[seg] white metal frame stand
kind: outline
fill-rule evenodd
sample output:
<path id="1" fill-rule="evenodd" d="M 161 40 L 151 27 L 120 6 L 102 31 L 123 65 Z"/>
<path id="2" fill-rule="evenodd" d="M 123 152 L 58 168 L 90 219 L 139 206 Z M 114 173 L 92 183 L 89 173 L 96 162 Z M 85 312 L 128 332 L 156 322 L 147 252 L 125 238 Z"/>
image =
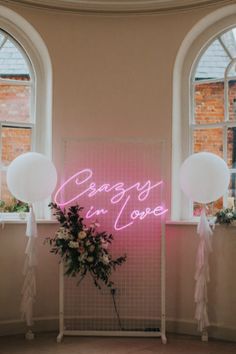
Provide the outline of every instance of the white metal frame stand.
<path id="1" fill-rule="evenodd" d="M 165 344 L 167 343 L 166 332 L 166 324 L 165 301 L 165 292 L 166 284 L 165 286 L 166 264 L 166 257 L 165 234 L 165 225 L 163 221 L 162 223 L 161 248 L 161 326 L 160 331 L 155 332 L 135 331 L 116 331 L 78 330 L 66 330 L 64 324 L 64 266 L 62 262 L 60 263 L 59 272 L 59 333 L 57 337 L 57 342 L 60 343 L 64 336 L 106 336 L 129 337 L 161 337 L 162 343 Z"/>
<path id="2" fill-rule="evenodd" d="M 165 310 L 166 294 L 166 245 L 165 234 L 166 236 L 165 227 L 165 219 L 164 215 L 161 224 L 161 300 L 160 298 L 161 311 L 160 318 L 161 322 L 159 331 L 152 332 L 138 331 L 131 331 L 115 330 L 111 331 L 93 330 L 68 330 L 65 328 L 64 305 L 64 268 L 63 263 L 60 263 L 59 276 L 59 333 L 57 337 L 57 342 L 60 343 L 64 336 L 106 336 L 129 337 L 160 337 L 163 344 L 167 344 L 166 331 L 166 314 Z M 165 141 L 161 140 L 158 142 L 161 143 L 161 166 L 165 166 Z M 165 180 L 165 171 L 162 170 L 162 180 Z M 163 194 L 162 197 L 166 197 Z M 116 141 L 120 141 L 119 139 Z"/>

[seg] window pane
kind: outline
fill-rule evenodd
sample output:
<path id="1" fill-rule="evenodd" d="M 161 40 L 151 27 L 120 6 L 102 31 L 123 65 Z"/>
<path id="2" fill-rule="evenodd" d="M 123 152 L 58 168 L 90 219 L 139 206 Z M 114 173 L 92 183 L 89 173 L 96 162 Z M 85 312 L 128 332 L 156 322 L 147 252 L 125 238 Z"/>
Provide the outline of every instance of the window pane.
<path id="1" fill-rule="evenodd" d="M 223 197 L 220 198 L 214 202 L 207 205 L 206 214 L 209 216 L 214 216 L 216 213 L 217 212 L 223 208 Z M 203 204 L 195 203 L 197 202 L 193 203 L 193 215 L 196 216 L 200 216 L 202 205 Z"/>
<path id="2" fill-rule="evenodd" d="M 0 46 L 2 46 L 5 39 L 5 37 L 1 32 L 0 34 Z"/>
<path id="3" fill-rule="evenodd" d="M 199 129 L 194 131 L 193 136 L 193 144 L 194 153 L 204 151 L 213 153 L 221 157 L 223 157 L 223 129 L 221 128 L 215 128 L 211 129 Z"/>
<path id="4" fill-rule="evenodd" d="M 15 158 L 19 155 L 23 153 L 27 152 L 31 150 L 31 140 L 32 132 L 31 128 L 11 127 L 7 127 L 3 126 L 2 129 L 1 139 L 2 141 L 2 153 L 1 160 L 3 165 L 6 166 Z"/>
<path id="5" fill-rule="evenodd" d="M 30 87 L 23 85 L 4 85 L 0 84 L 0 120 L 3 121 L 26 122 L 31 122 L 30 115 Z"/>
<path id="6" fill-rule="evenodd" d="M 16 41 L 7 33 L 0 29 L 0 145 L 1 149 L 0 164 L 0 211 L 9 212 L 16 212 L 23 211 L 21 202 L 15 200 L 8 190 L 6 180 L 7 169 L 10 162 L 19 155 L 26 152 L 31 151 L 32 141 L 32 129 L 29 123 L 34 123 L 31 114 L 33 110 L 32 101 L 34 104 L 34 91 L 32 88 L 34 83 L 31 73 L 33 73 L 29 58 L 20 44 Z"/>
<path id="7" fill-rule="evenodd" d="M 229 52 L 231 56 L 232 57 L 236 57 L 236 48 L 235 37 L 234 33 L 235 29 L 232 30 L 232 29 L 226 32 L 221 35 L 221 39 L 223 43 Z"/>
<path id="8" fill-rule="evenodd" d="M 228 196 L 228 203 L 227 207 L 230 207 L 235 206 L 236 189 L 236 173 L 232 173 L 230 179 L 229 189 Z"/>
<path id="9" fill-rule="evenodd" d="M 6 203 L 4 204 L 9 204 L 13 198 L 13 197 L 9 191 L 7 187 L 6 176 L 6 171 L 0 171 L 0 199 Z"/>
<path id="10" fill-rule="evenodd" d="M 236 80 L 230 80 L 228 84 L 228 90 L 229 98 L 228 96 L 229 112 L 229 120 L 236 120 Z"/>
<path id="11" fill-rule="evenodd" d="M 231 168 L 236 168 L 236 127 L 232 127 L 234 128 L 228 128 L 227 135 L 227 159 L 228 167 Z"/>
<path id="12" fill-rule="evenodd" d="M 0 213 L 5 212 L 5 213 L 20 212 L 28 212 L 29 208 L 27 204 L 15 199 L 11 194 L 8 189 L 7 187 L 6 176 L 6 171 L 0 171 Z"/>
<path id="13" fill-rule="evenodd" d="M 25 58 L 22 54 L 20 50 L 18 48 L 14 43 L 14 41 L 10 41 L 9 38 L 4 44 L 0 51 L 0 77 L 4 77 L 7 75 L 20 75 L 18 74 L 24 75 L 28 74 L 29 76 L 29 69 Z"/>
<path id="14" fill-rule="evenodd" d="M 235 209 L 236 203 L 236 173 L 232 173 L 230 178 L 230 182 L 228 192 L 227 199 L 225 207 Z M 223 208 L 223 198 L 219 199 L 213 203 L 208 204 L 208 206 L 207 215 L 212 216 L 216 214 L 216 212 L 217 212 Z M 195 216 L 199 216 L 200 214 L 202 205 L 198 203 L 194 203 L 193 206 L 193 215 Z"/>
<path id="15" fill-rule="evenodd" d="M 195 85 L 195 123 L 200 124 L 212 123 L 216 123 L 224 121 L 224 84 L 222 81 L 217 83 L 211 83 L 199 84 Z"/>
<path id="16" fill-rule="evenodd" d="M 234 65 L 233 63 L 228 73 L 228 77 L 230 78 L 234 77 L 235 80 L 236 74 L 236 64 L 234 61 Z"/>
<path id="17" fill-rule="evenodd" d="M 216 39 L 206 50 L 201 57 L 195 73 L 195 80 L 208 79 L 222 79 L 224 78 L 225 70 L 230 62 L 230 60 L 231 60 L 223 47 L 218 39 Z"/>

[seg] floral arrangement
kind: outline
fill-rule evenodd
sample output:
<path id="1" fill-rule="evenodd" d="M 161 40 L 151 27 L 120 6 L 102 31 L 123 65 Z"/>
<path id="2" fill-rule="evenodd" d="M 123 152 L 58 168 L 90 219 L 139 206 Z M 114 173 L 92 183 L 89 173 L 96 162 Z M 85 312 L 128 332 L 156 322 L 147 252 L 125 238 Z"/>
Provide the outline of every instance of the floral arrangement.
<path id="1" fill-rule="evenodd" d="M 215 218 L 215 223 L 221 224 L 225 224 L 229 225 L 230 224 L 234 224 L 236 220 L 236 212 L 232 209 L 234 208 L 224 208 L 226 209 L 222 209 L 215 214 L 216 220 Z"/>
<path id="2" fill-rule="evenodd" d="M 16 212 L 20 213 L 20 212 L 24 213 L 25 212 L 29 212 L 29 208 L 28 204 L 20 201 L 14 198 L 12 198 L 8 203 L 3 200 L 0 200 L 0 212 L 4 212 L 9 213 Z"/>
<path id="3" fill-rule="evenodd" d="M 96 287 L 100 289 L 102 284 L 106 286 L 111 290 L 114 290 L 114 284 L 110 279 L 112 272 L 118 266 L 122 265 L 126 260 L 126 255 L 113 259 L 109 251 L 109 246 L 112 242 L 113 238 L 112 234 L 97 231 L 98 223 L 94 222 L 88 228 L 84 223 L 83 218 L 79 215 L 83 208 L 76 205 L 63 210 L 54 203 L 50 203 L 49 205 L 60 224 L 60 227 L 53 238 L 48 238 L 47 240 L 52 247 L 50 252 L 57 254 L 61 257 L 65 265 L 65 275 L 73 277 L 79 275 L 80 277 L 78 284 L 88 274 L 90 275 Z"/>

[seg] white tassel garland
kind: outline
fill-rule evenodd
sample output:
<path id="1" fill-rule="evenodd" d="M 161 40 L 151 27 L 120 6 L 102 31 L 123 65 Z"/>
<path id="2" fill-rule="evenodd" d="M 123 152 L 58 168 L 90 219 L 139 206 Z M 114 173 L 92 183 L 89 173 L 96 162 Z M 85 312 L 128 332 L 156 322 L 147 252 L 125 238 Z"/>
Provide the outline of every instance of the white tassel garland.
<path id="1" fill-rule="evenodd" d="M 209 254 L 212 250 L 211 237 L 213 233 L 206 216 L 205 209 L 204 207 L 202 210 L 197 232 L 199 233 L 200 240 L 197 252 L 196 263 L 196 267 L 195 278 L 196 282 L 195 289 L 194 299 L 196 303 L 196 308 L 195 317 L 198 322 L 198 330 L 202 332 L 209 326 L 209 322 L 207 310 L 208 297 L 207 294 L 207 284 L 210 280 L 209 271 Z"/>
<path id="2" fill-rule="evenodd" d="M 32 205 L 30 207 L 30 211 L 29 216 L 27 221 L 26 236 L 28 236 L 28 240 L 25 252 L 26 258 L 24 264 L 23 271 L 24 281 L 22 289 L 22 297 L 20 309 L 22 318 L 26 321 L 27 326 L 29 327 L 33 326 L 33 305 L 35 301 L 36 293 L 36 284 L 35 269 L 37 265 L 36 245 L 37 231 L 37 226 L 34 213 Z M 33 332 L 30 339 L 32 340 Z"/>

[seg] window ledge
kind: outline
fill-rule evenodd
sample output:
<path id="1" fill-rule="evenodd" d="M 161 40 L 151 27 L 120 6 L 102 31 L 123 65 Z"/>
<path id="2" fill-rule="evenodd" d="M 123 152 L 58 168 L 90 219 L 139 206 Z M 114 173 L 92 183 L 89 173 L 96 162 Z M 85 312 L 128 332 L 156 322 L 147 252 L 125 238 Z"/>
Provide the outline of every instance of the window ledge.
<path id="1" fill-rule="evenodd" d="M 195 225 L 195 227 L 198 223 L 198 220 L 167 220 L 165 224 L 169 226 L 169 225 L 171 226 L 175 226 L 176 224 L 176 226 L 180 225 L 178 226 L 185 225 Z"/>
<path id="2" fill-rule="evenodd" d="M 9 224 L 26 224 L 29 216 L 29 212 L 0 212 L 0 225 Z M 48 218 L 40 219 L 36 219 L 36 223 L 39 224 L 56 224 L 59 222 L 54 218 L 49 216 Z"/>
<path id="3" fill-rule="evenodd" d="M 25 219 L 0 219 L 0 225 L 11 224 L 26 224 L 27 222 L 27 218 Z M 35 221 L 37 222 L 35 223 L 40 224 L 58 224 L 58 222 L 57 220 L 47 219 L 39 219 Z"/>

